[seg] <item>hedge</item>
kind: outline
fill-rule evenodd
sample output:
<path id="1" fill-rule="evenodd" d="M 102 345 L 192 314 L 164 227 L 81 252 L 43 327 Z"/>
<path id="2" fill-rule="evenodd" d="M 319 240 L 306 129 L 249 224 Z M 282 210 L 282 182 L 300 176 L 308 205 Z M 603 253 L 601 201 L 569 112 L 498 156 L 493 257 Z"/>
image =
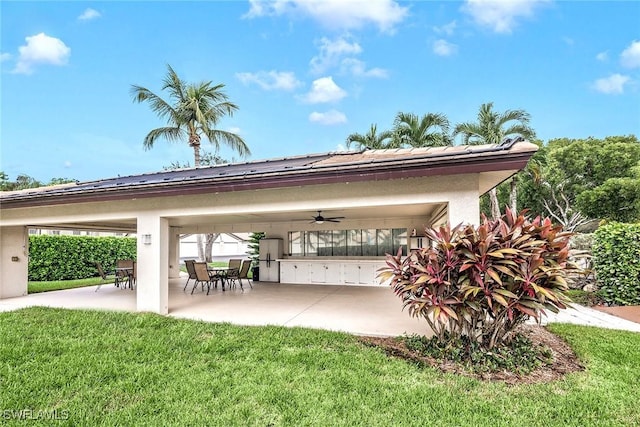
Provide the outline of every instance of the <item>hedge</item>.
<path id="1" fill-rule="evenodd" d="M 70 236 L 60 235 L 30 235 L 29 240 L 29 280 L 36 281 L 68 280 L 90 278 L 98 275 L 94 262 L 100 262 L 105 271 L 113 270 L 118 259 L 136 259 L 136 238 L 116 237 Z"/>
<path id="2" fill-rule="evenodd" d="M 608 303 L 614 305 L 640 305 L 640 223 L 630 224 L 611 222 L 596 229 L 593 249 L 594 265 L 596 272 L 598 285 L 603 298 Z"/>

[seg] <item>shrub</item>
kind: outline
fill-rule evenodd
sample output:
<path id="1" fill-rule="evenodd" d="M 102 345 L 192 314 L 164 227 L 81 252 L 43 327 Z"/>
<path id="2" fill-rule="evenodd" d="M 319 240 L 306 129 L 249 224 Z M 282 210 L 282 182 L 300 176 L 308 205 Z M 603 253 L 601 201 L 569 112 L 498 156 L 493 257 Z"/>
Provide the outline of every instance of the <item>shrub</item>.
<path id="1" fill-rule="evenodd" d="M 97 276 L 97 271 L 94 263 L 100 261 L 105 271 L 114 270 L 117 259 L 136 259 L 136 238 L 51 235 L 31 235 L 29 239 L 29 280 L 36 281 L 44 281 L 82 279 Z"/>
<path id="2" fill-rule="evenodd" d="M 425 230 L 433 246 L 413 252 L 403 260 L 400 255 L 387 257 L 387 268 L 381 270 L 380 279 L 389 282 L 411 315 L 424 318 L 432 328 L 439 342 L 443 343 L 452 337 L 457 338 L 464 336 L 481 344 L 485 349 L 492 349 L 498 344 L 508 344 L 514 336 L 514 329 L 530 317 L 539 321 L 547 309 L 555 312 L 565 307 L 567 285 L 564 271 L 573 266 L 568 260 L 568 241 L 570 233 L 562 232 L 560 226 L 553 226 L 549 217 L 543 220 L 538 217 L 531 221 L 522 214 L 518 215 L 508 210 L 501 219 L 489 220 L 485 217 L 478 228 L 471 225 Z"/>
<path id="3" fill-rule="evenodd" d="M 598 228 L 595 233 L 595 242 L 593 248 L 594 266 L 600 294 L 606 303 L 614 305 L 640 305 L 640 224 L 608 223 Z"/>

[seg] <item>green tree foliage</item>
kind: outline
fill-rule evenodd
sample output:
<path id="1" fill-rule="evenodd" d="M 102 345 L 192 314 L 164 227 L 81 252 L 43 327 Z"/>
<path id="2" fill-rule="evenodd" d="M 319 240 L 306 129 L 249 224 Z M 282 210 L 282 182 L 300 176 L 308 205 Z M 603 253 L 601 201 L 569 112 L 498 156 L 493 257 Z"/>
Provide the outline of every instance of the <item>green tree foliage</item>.
<path id="1" fill-rule="evenodd" d="M 394 123 L 393 137 L 394 141 L 393 145 L 399 147 L 423 147 L 448 146 L 453 143 L 449 135 L 450 129 L 450 125 L 449 121 L 445 115 L 437 113 L 429 113 L 420 117 L 416 114 L 399 112 L 396 117 Z"/>
<path id="2" fill-rule="evenodd" d="M 450 124 L 448 119 L 445 115 L 437 113 L 428 113 L 420 116 L 410 113 L 399 112 L 395 117 L 393 129 L 378 132 L 376 124 L 372 124 L 367 134 L 353 133 L 346 138 L 346 144 L 349 149 L 353 143 L 358 148 L 382 149 L 399 148 L 445 146 L 451 145 L 452 141 L 449 135 L 450 129 Z"/>
<path id="3" fill-rule="evenodd" d="M 265 237 L 265 232 L 252 232 L 250 235 L 250 242 L 248 245 L 249 250 L 248 250 L 247 254 L 249 254 L 252 261 L 252 266 L 257 266 L 259 257 L 259 241 Z"/>
<path id="4" fill-rule="evenodd" d="M 132 85 L 131 92 L 134 102 L 147 102 L 152 110 L 157 113 L 159 117 L 167 121 L 167 126 L 154 129 L 147 134 L 144 140 L 144 148 L 151 149 L 157 139 L 162 138 L 172 141 L 186 141 L 193 150 L 194 154 L 194 163 L 196 167 L 200 166 L 200 156 L 201 138 L 203 134 L 215 147 L 217 152 L 221 143 L 227 145 L 241 156 L 249 155 L 250 151 L 244 140 L 233 132 L 224 131 L 215 128 L 224 116 L 230 116 L 239 109 L 235 104 L 229 101 L 222 84 L 213 85 L 212 81 L 193 84 L 182 81 L 169 64 L 167 74 L 163 81 L 163 89 L 169 93 L 170 101 L 166 101 L 145 87 Z"/>
<path id="5" fill-rule="evenodd" d="M 508 110 L 503 113 L 499 113 L 493 109 L 493 103 L 485 103 L 480 106 L 476 122 L 467 122 L 458 124 L 454 127 L 453 136 L 461 135 L 463 144 L 475 145 L 482 144 L 499 144 L 507 138 L 520 137 L 530 140 L 535 138 L 535 131 L 529 126 L 530 116 L 525 110 Z M 496 187 L 489 192 L 491 212 L 491 217 L 495 219 L 500 218 L 501 206 L 498 197 L 498 191 Z M 509 203 L 512 210 L 516 210 L 517 204 L 517 180 L 514 176 L 510 182 Z"/>
<path id="6" fill-rule="evenodd" d="M 551 140 L 534 155 L 527 169 L 536 171 L 524 185 L 521 193 L 523 206 L 529 207 L 537 212 L 552 215 L 556 218 L 567 218 L 580 212 L 585 218 L 596 218 L 630 222 L 640 220 L 640 142 L 635 135 L 630 136 L 614 136 L 603 138 L 572 139 L 564 138 Z"/>
<path id="7" fill-rule="evenodd" d="M 632 224 L 625 224 L 612 222 L 599 227 L 594 234 L 595 240 L 593 248 L 594 266 L 601 295 L 608 303 L 616 305 L 640 305 L 640 223 Z"/>
<path id="8" fill-rule="evenodd" d="M 11 181 L 6 173 L 0 170 L 0 191 L 10 191 L 21 190 L 30 188 L 34 188 L 51 185 L 55 185 L 73 182 L 76 181 L 68 178 L 53 178 L 47 183 L 43 183 L 30 176 L 23 174 L 18 175 L 15 181 Z"/>
<path id="9" fill-rule="evenodd" d="M 375 149 L 381 149 L 390 148 L 392 143 L 393 133 L 392 131 L 383 131 L 378 133 L 376 124 L 372 124 L 367 134 L 353 133 L 348 136 L 346 140 L 346 145 L 348 149 L 354 144 L 356 149 L 362 149 L 366 148 Z"/>
<path id="10" fill-rule="evenodd" d="M 576 201 L 582 212 L 586 215 L 592 218 L 605 218 L 613 221 L 626 222 L 631 222 L 640 221 L 640 176 L 628 178 L 612 178 L 608 179 L 601 185 L 591 190 L 587 190 L 578 195 Z"/>

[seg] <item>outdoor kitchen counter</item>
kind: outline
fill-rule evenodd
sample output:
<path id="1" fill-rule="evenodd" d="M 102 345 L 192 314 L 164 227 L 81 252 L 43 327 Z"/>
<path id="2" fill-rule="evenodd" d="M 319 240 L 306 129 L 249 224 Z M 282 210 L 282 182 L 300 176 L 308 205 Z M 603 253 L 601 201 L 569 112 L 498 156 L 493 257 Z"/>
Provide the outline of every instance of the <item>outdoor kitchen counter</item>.
<path id="1" fill-rule="evenodd" d="M 358 285 L 381 286 L 376 278 L 378 269 L 386 266 L 384 258 L 362 258 L 342 259 L 315 257 L 311 258 L 289 258 L 277 259 L 280 263 L 280 283 L 323 284 L 352 285 Z"/>

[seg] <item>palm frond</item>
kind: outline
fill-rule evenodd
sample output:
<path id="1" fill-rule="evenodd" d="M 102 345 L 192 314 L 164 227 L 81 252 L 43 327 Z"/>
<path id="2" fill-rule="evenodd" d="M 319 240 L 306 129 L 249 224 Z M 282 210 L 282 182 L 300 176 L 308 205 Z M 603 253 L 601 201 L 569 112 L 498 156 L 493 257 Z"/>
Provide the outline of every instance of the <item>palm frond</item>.
<path id="1" fill-rule="evenodd" d="M 179 127 L 161 127 L 163 128 L 152 129 L 145 137 L 143 143 L 143 147 L 147 150 L 153 147 L 155 141 L 159 138 L 163 138 L 171 142 L 175 142 L 183 140 L 187 135 L 186 131 Z"/>
<path id="2" fill-rule="evenodd" d="M 238 135 L 232 132 L 215 129 L 209 129 L 208 132 L 203 132 L 214 146 L 217 151 L 222 143 L 238 153 L 242 157 L 246 157 L 251 154 L 250 150 L 243 139 Z"/>

